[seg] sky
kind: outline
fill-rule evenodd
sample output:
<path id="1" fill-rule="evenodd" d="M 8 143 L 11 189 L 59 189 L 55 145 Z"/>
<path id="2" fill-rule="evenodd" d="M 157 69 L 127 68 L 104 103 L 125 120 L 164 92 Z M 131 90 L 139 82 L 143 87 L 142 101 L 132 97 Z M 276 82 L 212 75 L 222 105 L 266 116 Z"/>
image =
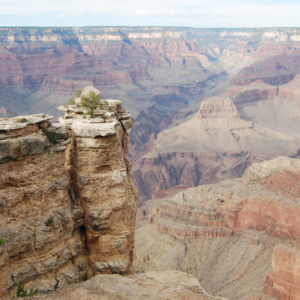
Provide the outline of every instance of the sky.
<path id="1" fill-rule="evenodd" d="M 0 26 L 123 26 L 181 26 L 206 28 L 214 27 L 300 27 L 300 0 L 122 0 L 4 0 L 0 0 Z"/>

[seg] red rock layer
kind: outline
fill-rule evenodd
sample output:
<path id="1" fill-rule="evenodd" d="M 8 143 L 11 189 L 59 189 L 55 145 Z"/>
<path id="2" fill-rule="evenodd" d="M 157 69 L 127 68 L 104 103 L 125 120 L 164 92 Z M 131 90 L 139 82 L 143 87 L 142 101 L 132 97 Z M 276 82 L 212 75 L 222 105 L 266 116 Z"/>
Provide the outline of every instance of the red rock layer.
<path id="1" fill-rule="evenodd" d="M 285 245 L 276 247 L 273 253 L 272 258 L 272 262 L 271 269 L 268 274 L 265 283 L 265 292 L 270 295 L 278 298 L 282 300 L 296 300 L 300 299 L 300 246 Z"/>
<path id="2" fill-rule="evenodd" d="M 186 229 L 182 228 L 177 228 L 176 224 L 172 225 L 171 226 L 166 224 L 161 220 L 155 216 L 151 216 L 149 220 L 149 224 L 154 224 L 157 229 L 161 232 L 165 234 L 169 235 L 175 238 L 181 238 L 190 240 L 202 238 L 202 237 L 209 238 L 227 238 L 231 237 L 235 234 L 232 230 L 228 230 L 224 228 L 222 228 L 218 229 L 213 227 L 209 228 L 210 227 L 197 228 L 193 229 L 193 228 Z"/>
<path id="3" fill-rule="evenodd" d="M 218 187 L 210 186 L 199 187 L 181 192 L 172 200 L 165 201 L 154 209 L 154 217 L 150 220 L 155 224 L 155 218 L 169 222 L 170 226 L 180 224 L 184 224 L 188 226 L 203 226 L 217 228 L 226 228 L 235 229 L 239 228 L 252 229 L 263 231 L 274 237 L 285 238 L 293 238 L 300 239 L 300 208 L 297 204 L 297 200 L 300 196 L 300 171 L 296 168 L 286 169 L 278 167 L 273 170 L 270 166 L 272 161 L 268 161 L 270 170 L 267 176 L 261 177 L 255 175 L 250 177 L 247 173 L 240 181 L 222 186 L 222 182 Z M 280 166 L 280 162 L 275 159 L 273 163 Z M 198 199 L 198 202 L 194 202 L 190 199 Z M 248 170 L 255 168 L 256 164 Z"/>

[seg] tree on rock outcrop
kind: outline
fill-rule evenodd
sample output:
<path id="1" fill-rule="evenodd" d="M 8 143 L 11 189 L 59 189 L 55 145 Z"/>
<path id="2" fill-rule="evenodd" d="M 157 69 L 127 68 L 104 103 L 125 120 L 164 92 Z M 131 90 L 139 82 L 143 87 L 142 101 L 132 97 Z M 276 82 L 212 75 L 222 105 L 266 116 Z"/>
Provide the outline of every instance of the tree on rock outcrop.
<path id="1" fill-rule="evenodd" d="M 87 114 L 92 118 L 94 118 L 95 117 L 94 112 L 97 109 L 102 107 L 102 105 L 100 101 L 100 94 L 96 94 L 94 91 L 90 91 L 88 95 L 86 96 L 82 95 L 81 98 L 81 103 L 83 107 L 87 110 Z"/>

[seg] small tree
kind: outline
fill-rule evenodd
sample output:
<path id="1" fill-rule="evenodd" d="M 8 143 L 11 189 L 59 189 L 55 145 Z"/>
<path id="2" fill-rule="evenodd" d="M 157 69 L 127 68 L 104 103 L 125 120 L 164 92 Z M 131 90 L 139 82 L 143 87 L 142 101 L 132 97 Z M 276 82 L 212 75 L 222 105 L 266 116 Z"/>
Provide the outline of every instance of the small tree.
<path id="1" fill-rule="evenodd" d="M 87 110 L 87 114 L 90 115 L 91 118 L 95 118 L 94 111 L 97 109 L 102 107 L 102 105 L 100 101 L 100 94 L 96 94 L 94 91 L 90 91 L 88 95 L 89 96 L 81 96 L 82 103 L 81 103 L 83 107 Z"/>

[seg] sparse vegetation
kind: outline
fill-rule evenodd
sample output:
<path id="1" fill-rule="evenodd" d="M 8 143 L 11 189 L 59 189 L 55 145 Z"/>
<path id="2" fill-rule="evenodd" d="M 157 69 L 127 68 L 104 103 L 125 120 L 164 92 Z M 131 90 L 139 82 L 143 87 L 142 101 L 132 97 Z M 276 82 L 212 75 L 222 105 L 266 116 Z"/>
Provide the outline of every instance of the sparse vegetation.
<path id="1" fill-rule="evenodd" d="M 5 242 L 3 238 L 1 236 L 0 239 L 0 245 L 1 247 L 4 243 Z"/>
<path id="2" fill-rule="evenodd" d="M 76 97 L 79 98 L 81 97 L 82 90 L 77 90 L 75 94 Z"/>
<path id="3" fill-rule="evenodd" d="M 49 217 L 45 222 L 45 225 L 48 227 L 52 226 L 54 222 L 54 218 L 53 217 Z"/>
<path id="4" fill-rule="evenodd" d="M 72 98 L 71 98 L 67 101 L 67 105 L 75 105 L 75 100 Z"/>
<path id="5" fill-rule="evenodd" d="M 29 121 L 25 118 L 19 118 L 14 121 L 17 123 L 25 123 Z"/>
<path id="6" fill-rule="evenodd" d="M 95 117 L 94 112 L 96 109 L 101 108 L 102 108 L 102 105 L 100 101 L 100 94 L 96 94 L 95 92 L 91 91 L 90 91 L 88 95 L 89 96 L 81 96 L 82 101 L 82 105 L 87 111 L 86 115 L 87 114 L 92 118 L 94 118 Z"/>
<path id="7" fill-rule="evenodd" d="M 30 289 L 30 291 L 28 291 L 24 289 L 24 285 L 21 283 L 19 283 L 17 288 L 16 295 L 17 298 L 23 297 L 27 297 L 35 295 L 38 293 L 38 289 Z"/>
<path id="8" fill-rule="evenodd" d="M 43 134 L 46 135 L 47 138 L 52 145 L 53 143 L 53 145 L 58 143 L 58 140 L 63 139 L 64 139 L 64 134 L 62 133 L 50 131 L 44 128 L 45 129 L 42 129 Z"/>
<path id="9" fill-rule="evenodd" d="M 84 281 L 88 280 L 89 279 L 87 274 L 85 274 L 82 279 Z"/>

